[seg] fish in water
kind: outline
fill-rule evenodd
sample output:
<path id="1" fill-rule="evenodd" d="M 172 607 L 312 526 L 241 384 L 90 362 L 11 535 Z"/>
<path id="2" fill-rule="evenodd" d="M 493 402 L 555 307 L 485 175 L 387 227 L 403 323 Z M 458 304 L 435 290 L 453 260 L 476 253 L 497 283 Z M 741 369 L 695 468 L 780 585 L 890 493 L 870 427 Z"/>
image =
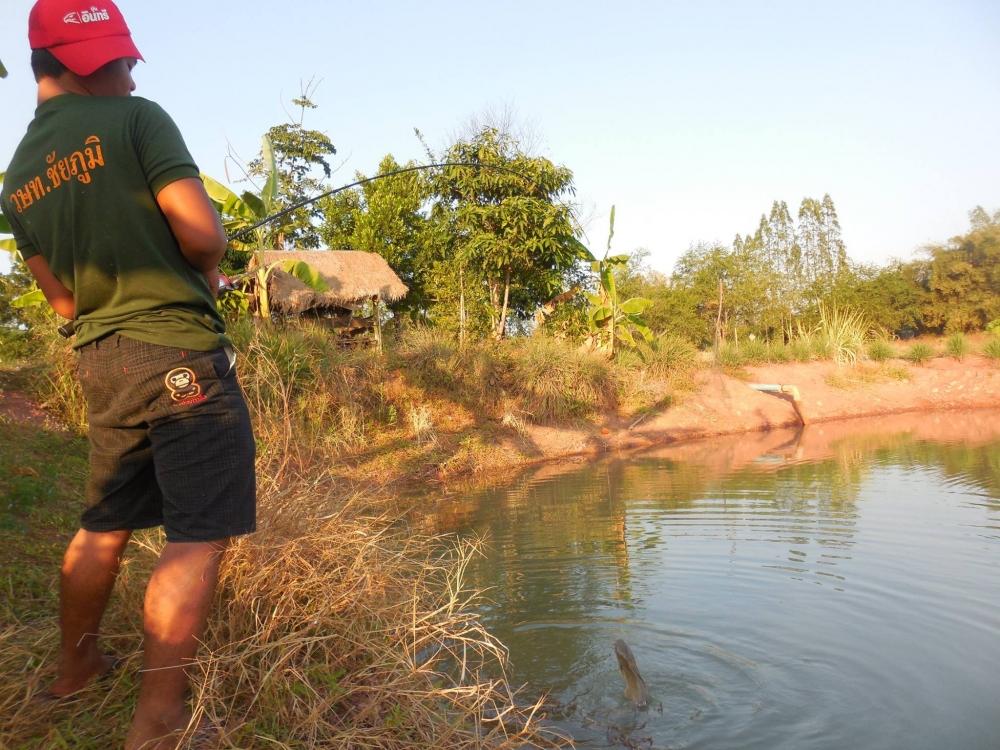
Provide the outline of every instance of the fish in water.
<path id="1" fill-rule="evenodd" d="M 619 639 L 614 642 L 614 652 L 618 661 L 618 665 L 625 682 L 625 695 L 636 707 L 644 709 L 649 706 L 649 694 L 648 689 L 640 673 L 634 656 L 630 648 L 623 640 Z"/>

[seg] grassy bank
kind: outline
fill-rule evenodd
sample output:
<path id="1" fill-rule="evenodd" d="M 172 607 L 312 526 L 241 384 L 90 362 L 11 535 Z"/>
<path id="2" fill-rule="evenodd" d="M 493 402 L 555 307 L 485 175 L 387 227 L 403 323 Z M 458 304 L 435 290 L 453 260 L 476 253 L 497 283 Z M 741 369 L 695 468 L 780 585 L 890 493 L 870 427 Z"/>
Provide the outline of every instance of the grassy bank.
<path id="1" fill-rule="evenodd" d="M 474 547 L 407 532 L 385 489 L 352 474 L 344 458 L 357 453 L 381 425 L 410 431 L 401 421 L 407 404 L 392 398 L 386 362 L 370 351 L 342 352 L 313 330 L 282 331 L 237 329 L 243 381 L 252 405 L 260 450 L 259 533 L 239 541 L 227 558 L 202 657 L 195 669 L 195 714 L 226 728 L 220 747 L 237 748 L 430 748 L 560 746 L 568 743 L 539 726 L 537 706 L 523 702 L 505 679 L 506 650 L 481 626 L 474 610 L 475 593 L 464 588 L 463 573 Z M 58 563 L 65 541 L 75 528 L 85 467 L 85 443 L 71 432 L 0 422 L 0 461 L 4 506 L 0 511 L 4 627 L 0 635 L 0 747 L 98 749 L 121 744 L 136 697 L 143 587 L 163 540 L 159 532 L 136 533 L 103 627 L 107 647 L 128 660 L 115 679 L 88 690 L 79 701 L 54 708 L 30 700 L 52 678 L 57 640 L 56 614 Z M 62 342 L 50 341 L 48 355 L 57 367 L 17 385 L 35 389 L 73 425 L 81 423 L 80 401 Z"/>
<path id="2" fill-rule="evenodd" d="M 220 595 L 197 669 L 196 712 L 228 729 L 222 747 L 252 748 L 557 746 L 566 743 L 539 726 L 537 707 L 523 704 L 505 680 L 505 652 L 475 617 L 475 595 L 462 586 L 463 570 L 474 548 L 406 532 L 394 499 L 414 486 L 433 495 L 434 480 L 505 468 L 546 454 L 532 444 L 531 431 L 551 425 L 580 425 L 592 433 L 612 417 L 627 427 L 679 400 L 682 410 L 700 368 L 711 367 L 685 342 L 663 337 L 643 353 L 626 353 L 611 361 L 561 341 L 542 337 L 458 346 L 447 337 L 416 329 L 387 342 L 386 352 L 338 349 L 324 331 L 304 324 L 262 329 L 245 322 L 234 327 L 242 380 L 253 411 L 259 450 L 259 533 L 237 543 L 223 571 Z M 4 629 L 0 635 L 0 714 L 10 718 L 0 729 L 0 746 L 97 748 L 122 739 L 136 694 L 142 588 L 163 539 L 156 533 L 138 534 L 106 621 L 109 647 L 129 660 L 115 681 L 90 691 L 80 703 L 52 710 L 33 705 L 29 697 L 51 678 L 55 644 L 55 584 L 61 547 L 75 526 L 85 465 L 85 444 L 70 432 L 0 423 L 0 490 L 10 499 L 0 511 L 0 556 L 4 573 Z M 41 342 L 48 365 L 22 369 L 17 388 L 33 391 L 77 430 L 85 419 L 66 343 L 53 338 Z M 919 371 L 918 358 L 902 359 L 912 345 L 885 341 L 891 352 L 882 358 L 870 339 L 853 349 L 855 365 L 836 369 L 835 388 L 859 388 Z M 926 342 L 934 356 L 957 359 L 977 353 L 990 341 Z M 734 345 L 736 368 L 759 356 L 760 341 Z M 834 358 L 837 347 L 811 343 L 810 358 Z M 782 356 L 777 344 L 764 344 L 769 356 Z"/>

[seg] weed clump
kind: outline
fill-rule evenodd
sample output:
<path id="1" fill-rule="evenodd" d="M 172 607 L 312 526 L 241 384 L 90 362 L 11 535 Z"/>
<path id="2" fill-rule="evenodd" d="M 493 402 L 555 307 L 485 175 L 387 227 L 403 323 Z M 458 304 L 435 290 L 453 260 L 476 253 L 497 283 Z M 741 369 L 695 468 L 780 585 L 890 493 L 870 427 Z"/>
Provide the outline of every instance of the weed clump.
<path id="1" fill-rule="evenodd" d="M 946 344 L 946 350 L 948 355 L 960 361 L 970 352 L 970 346 L 965 336 L 961 333 L 955 333 L 948 338 Z"/>
<path id="2" fill-rule="evenodd" d="M 1000 363 L 1000 336 L 994 336 L 984 346 L 983 352 L 986 357 L 991 359 L 995 362 Z"/>
<path id="3" fill-rule="evenodd" d="M 867 349 L 867 354 L 869 359 L 875 362 L 884 362 L 895 355 L 895 351 L 892 345 L 884 338 L 879 338 L 870 342 Z"/>
<path id="4" fill-rule="evenodd" d="M 931 345 L 921 342 L 912 344 L 907 351 L 902 355 L 904 359 L 914 364 L 922 365 L 935 356 L 935 351 Z"/>

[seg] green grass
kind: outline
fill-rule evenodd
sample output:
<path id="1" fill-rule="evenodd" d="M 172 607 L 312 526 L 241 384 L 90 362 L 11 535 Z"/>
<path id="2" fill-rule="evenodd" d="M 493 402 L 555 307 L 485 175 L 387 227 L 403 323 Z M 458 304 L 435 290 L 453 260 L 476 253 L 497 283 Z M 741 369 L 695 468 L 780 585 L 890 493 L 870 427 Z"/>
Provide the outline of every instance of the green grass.
<path id="1" fill-rule="evenodd" d="M 993 337 L 985 344 L 983 351 L 984 355 L 996 362 L 1000 363 L 1000 337 Z"/>
<path id="2" fill-rule="evenodd" d="M 17 592 L 0 598 L 0 622 L 10 622 L 52 611 L 59 559 L 69 536 L 77 527 L 87 463 L 87 444 L 82 438 L 0 420 L 0 568 L 3 572 L 0 583 L 5 592 Z"/>
<path id="3" fill-rule="evenodd" d="M 969 353 L 970 349 L 969 343 L 965 336 L 961 333 L 955 333 L 948 338 L 946 344 L 946 350 L 948 355 L 960 361 Z"/>
<path id="4" fill-rule="evenodd" d="M 886 340 L 880 338 L 870 342 L 867 349 L 867 354 L 869 359 L 876 362 L 883 362 L 894 357 L 895 353 L 894 347 Z"/>
<path id="5" fill-rule="evenodd" d="M 934 348 L 930 345 L 922 342 L 918 342 L 911 345 L 902 356 L 902 358 L 914 364 L 923 364 L 928 361 L 936 355 Z"/>

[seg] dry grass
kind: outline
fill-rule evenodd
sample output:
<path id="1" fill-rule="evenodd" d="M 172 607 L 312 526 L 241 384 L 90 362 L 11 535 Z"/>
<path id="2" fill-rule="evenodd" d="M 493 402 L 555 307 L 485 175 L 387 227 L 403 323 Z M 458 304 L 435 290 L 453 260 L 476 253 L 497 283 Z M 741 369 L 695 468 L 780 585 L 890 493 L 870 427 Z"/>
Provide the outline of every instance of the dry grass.
<path id="1" fill-rule="evenodd" d="M 910 379 L 910 373 L 906 367 L 889 363 L 880 363 L 875 365 L 861 364 L 837 370 L 829 374 L 825 378 L 826 383 L 832 387 L 846 390 L 860 388 L 867 385 L 898 381 L 906 381 Z"/>
<path id="2" fill-rule="evenodd" d="M 227 556 L 221 575 L 219 595 L 199 661 L 193 667 L 195 720 L 206 719 L 225 729 L 216 748 L 498 748 L 567 746 L 567 742 L 537 726 L 537 704 L 521 704 L 505 679 L 506 651 L 482 626 L 475 612 L 476 596 L 464 583 L 465 568 L 477 548 L 410 534 L 390 515 L 371 511 L 372 498 L 357 495 L 344 499 L 331 479 L 288 480 L 262 498 L 258 534 L 239 540 Z M 54 618 L 30 622 L 9 622 L 0 633 L 0 711 L 6 719 L 0 734 L 0 747 L 102 748 L 123 735 L 134 699 L 143 583 L 161 543 L 159 534 L 147 534 L 133 547 L 105 626 L 107 644 L 131 659 L 115 683 L 88 691 L 79 702 L 55 711 L 34 705 L 30 698 L 50 677 L 57 636 Z"/>
<path id="3" fill-rule="evenodd" d="M 382 388 L 382 361 L 367 352 L 344 353 L 327 348 L 324 338 L 309 331 L 237 330 L 241 377 L 253 412 L 259 447 L 258 533 L 236 541 L 223 564 L 219 593 L 199 661 L 192 666 L 194 720 L 208 720 L 224 730 L 213 747 L 248 750 L 352 748 L 488 748 L 567 747 L 572 743 L 540 725 L 539 703 L 521 701 L 506 679 L 506 650 L 480 624 L 475 593 L 465 586 L 465 571 L 477 545 L 413 534 L 387 492 L 373 486 L 346 487 L 336 456 L 390 414 Z M 121 745 L 135 701 L 144 585 L 163 541 L 160 533 L 144 532 L 135 537 L 104 624 L 105 645 L 129 660 L 114 680 L 84 692 L 79 701 L 53 709 L 37 705 L 31 698 L 51 680 L 57 639 L 54 586 L 40 588 L 49 599 L 28 615 L 6 608 L 0 640 L 0 747 L 100 750 Z M 48 552 L 34 563 L 58 574 L 58 561 Z M 20 587 L 17 571 L 12 571 L 6 596 L 14 599 Z M 180 747 L 196 747 L 188 736 Z"/>

